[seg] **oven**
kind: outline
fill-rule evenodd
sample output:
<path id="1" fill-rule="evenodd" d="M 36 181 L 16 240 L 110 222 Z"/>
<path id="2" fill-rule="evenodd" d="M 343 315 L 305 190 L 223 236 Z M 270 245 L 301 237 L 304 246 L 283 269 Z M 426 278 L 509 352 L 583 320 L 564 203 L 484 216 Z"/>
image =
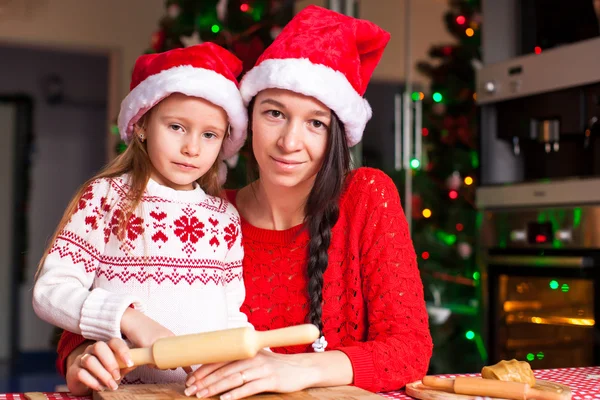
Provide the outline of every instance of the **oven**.
<path id="1" fill-rule="evenodd" d="M 486 340 L 490 364 L 503 360 L 516 359 L 529 362 L 534 369 L 589 366 L 600 365 L 600 333 L 597 322 L 600 316 L 600 206 L 589 206 L 533 207 L 489 209 L 482 212 L 481 245 L 483 263 L 482 290 L 487 312 L 486 319 Z"/>

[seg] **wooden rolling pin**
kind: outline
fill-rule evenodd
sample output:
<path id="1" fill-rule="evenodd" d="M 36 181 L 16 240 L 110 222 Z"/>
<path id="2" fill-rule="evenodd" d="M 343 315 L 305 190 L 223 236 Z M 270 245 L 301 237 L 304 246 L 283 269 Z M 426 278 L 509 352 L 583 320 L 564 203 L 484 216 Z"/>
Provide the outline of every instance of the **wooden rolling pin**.
<path id="1" fill-rule="evenodd" d="M 434 389 L 438 389 L 458 394 L 509 399 L 516 400 L 526 400 L 530 399 L 543 400 L 564 400 L 564 397 L 559 393 L 538 390 L 525 383 L 515 382 L 510 382 L 471 377 L 458 377 L 454 379 L 445 379 L 432 376 L 425 376 L 422 380 L 423 385 Z"/>
<path id="2" fill-rule="evenodd" d="M 319 336 L 319 331 L 317 327 L 311 324 L 300 325 L 267 331 L 256 331 L 250 327 L 232 329 L 196 334 L 176 336 L 157 340 L 152 347 L 131 349 L 130 354 L 132 360 L 136 366 L 152 364 L 161 369 L 184 367 L 201 364 L 231 361 L 250 358 L 256 355 L 258 351 L 266 347 L 278 347 L 313 343 Z M 119 360 L 120 367 L 125 368 L 124 364 Z"/>

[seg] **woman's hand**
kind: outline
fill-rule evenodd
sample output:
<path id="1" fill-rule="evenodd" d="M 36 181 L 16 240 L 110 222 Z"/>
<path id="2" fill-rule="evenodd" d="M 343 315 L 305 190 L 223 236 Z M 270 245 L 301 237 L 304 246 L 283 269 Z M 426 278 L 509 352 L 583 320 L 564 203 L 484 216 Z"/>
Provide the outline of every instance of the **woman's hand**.
<path id="1" fill-rule="evenodd" d="M 107 389 L 116 390 L 120 379 L 136 367 L 120 369 L 117 360 L 118 357 L 125 365 L 132 365 L 127 344 L 121 339 L 114 338 L 107 342 L 97 342 L 93 344 L 85 343 L 72 352 L 67 361 L 66 383 L 71 393 L 78 396 L 91 394 L 91 390 L 99 391 L 103 391 Z"/>
<path id="2" fill-rule="evenodd" d="M 343 385 L 352 383 L 353 375 L 350 362 L 343 352 L 333 351 L 324 353 L 296 354 L 287 355 L 261 350 L 254 358 L 229 363 L 207 364 L 202 366 L 188 376 L 186 383 L 187 388 L 185 394 L 189 396 L 196 394 L 200 399 L 225 393 L 220 399 L 227 400 L 240 399 L 262 392 L 273 392 L 286 393 L 298 391 L 310 387 Z"/>
<path id="3" fill-rule="evenodd" d="M 121 322 L 121 330 L 124 336 L 132 343 L 133 347 L 138 348 L 151 347 L 158 339 L 175 336 L 171 331 L 141 312 L 132 308 L 128 308 L 123 315 Z"/>

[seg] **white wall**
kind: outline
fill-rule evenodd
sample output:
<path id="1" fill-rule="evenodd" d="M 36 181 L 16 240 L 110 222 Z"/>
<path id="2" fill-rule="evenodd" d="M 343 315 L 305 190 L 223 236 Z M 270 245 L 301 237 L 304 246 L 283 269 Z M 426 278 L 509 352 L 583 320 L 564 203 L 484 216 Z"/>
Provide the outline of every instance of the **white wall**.
<path id="1" fill-rule="evenodd" d="M 160 17 L 164 14 L 164 0 L 19 0 L 7 3 L 0 16 L 0 42 L 32 44 L 63 48 L 74 48 L 99 51 L 116 50 L 122 54 L 119 77 L 120 97 L 127 95 L 131 71 L 136 58 L 148 47 L 153 32 L 157 30 Z"/>
<path id="2" fill-rule="evenodd" d="M 405 36 L 404 19 L 405 0 L 361 0 L 359 6 L 359 17 L 372 21 L 391 34 L 391 38 L 380 63 L 374 72 L 373 79 L 395 81 L 403 81 L 405 76 L 404 59 L 404 40 Z M 451 42 L 454 40 L 447 31 L 443 19 L 445 13 L 448 9 L 448 0 L 411 0 L 411 53 L 414 66 L 419 61 L 428 60 L 428 52 L 432 44 Z M 297 11 L 311 4 L 326 6 L 326 0 L 302 0 L 295 3 Z M 428 83 L 427 78 L 417 72 L 416 66 L 413 71 L 413 81 L 427 87 Z"/>

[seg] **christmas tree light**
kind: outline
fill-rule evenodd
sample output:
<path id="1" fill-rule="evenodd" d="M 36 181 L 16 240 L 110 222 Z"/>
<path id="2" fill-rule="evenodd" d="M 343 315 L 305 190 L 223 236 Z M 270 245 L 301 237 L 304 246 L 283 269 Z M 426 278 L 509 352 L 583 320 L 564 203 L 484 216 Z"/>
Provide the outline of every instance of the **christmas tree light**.
<path id="1" fill-rule="evenodd" d="M 423 115 L 421 130 L 422 147 L 421 168 L 411 171 L 413 192 L 412 223 L 411 235 L 420 264 L 427 302 L 435 302 L 437 293 L 437 302 L 448 308 L 457 307 L 458 313 L 441 325 L 430 326 L 435 349 L 430 364 L 430 373 L 435 374 L 480 370 L 489 360 L 477 325 L 483 328 L 482 311 L 479 301 L 481 277 L 474 252 L 483 215 L 477 211 L 475 197 L 479 163 L 475 68 L 481 63 L 481 0 L 460 1 L 448 0 L 448 10 L 444 19 L 448 31 L 455 40 L 444 43 L 436 43 L 430 48 L 428 61 L 418 62 L 417 69 L 431 80 L 425 96 L 420 99 L 420 91 L 409 92 L 414 102 L 419 94 Z M 404 170 L 401 178 L 394 178 L 402 199 L 405 185 Z M 467 331 L 471 331 L 470 340 L 464 340 Z M 458 361 L 454 356 L 458 351 L 462 355 Z M 422 256 L 427 252 L 427 260 Z"/>

